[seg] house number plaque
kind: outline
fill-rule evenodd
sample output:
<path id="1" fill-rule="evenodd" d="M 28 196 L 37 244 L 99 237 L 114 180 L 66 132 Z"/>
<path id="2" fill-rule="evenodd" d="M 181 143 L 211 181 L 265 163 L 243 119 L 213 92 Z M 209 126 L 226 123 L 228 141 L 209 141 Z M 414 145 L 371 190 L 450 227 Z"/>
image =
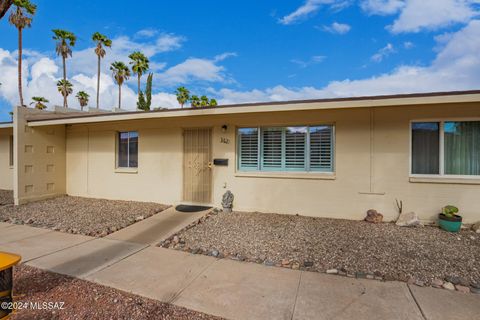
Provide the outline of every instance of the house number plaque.
<path id="1" fill-rule="evenodd" d="M 230 143 L 230 139 L 229 138 L 221 137 L 221 138 L 220 142 L 225 144 L 229 144 Z"/>

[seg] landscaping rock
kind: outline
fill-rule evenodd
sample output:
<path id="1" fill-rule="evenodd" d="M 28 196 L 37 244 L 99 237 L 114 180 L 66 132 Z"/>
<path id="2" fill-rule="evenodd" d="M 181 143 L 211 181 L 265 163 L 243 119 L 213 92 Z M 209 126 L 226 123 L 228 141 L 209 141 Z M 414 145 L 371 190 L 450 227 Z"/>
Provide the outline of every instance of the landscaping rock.
<path id="1" fill-rule="evenodd" d="M 443 288 L 449 290 L 453 290 L 451 291 L 455 290 L 455 286 L 452 283 L 448 282 L 444 282 L 442 286 Z"/>
<path id="2" fill-rule="evenodd" d="M 227 190 L 222 197 L 222 203 L 223 211 L 226 213 L 231 213 L 232 211 L 233 206 L 234 196 L 230 190 Z"/>
<path id="3" fill-rule="evenodd" d="M 219 253 L 219 251 L 217 250 L 212 250 L 211 252 L 211 256 L 216 257 L 218 257 Z"/>
<path id="4" fill-rule="evenodd" d="M 480 288 L 476 288 L 470 287 L 470 292 L 476 294 L 480 294 Z"/>
<path id="5" fill-rule="evenodd" d="M 311 261 L 304 261 L 304 267 L 305 267 L 309 268 L 307 267 L 311 267 L 315 264 Z"/>
<path id="6" fill-rule="evenodd" d="M 327 272 L 325 273 L 330 274 L 338 274 L 338 270 L 336 269 L 329 269 L 325 271 Z"/>
<path id="7" fill-rule="evenodd" d="M 480 221 L 472 225 L 472 230 L 477 233 L 480 233 Z"/>
<path id="8" fill-rule="evenodd" d="M 283 266 L 289 265 L 290 264 L 290 260 L 286 259 L 282 259 L 281 264 Z"/>
<path id="9" fill-rule="evenodd" d="M 457 291 L 464 293 L 468 293 L 470 292 L 470 288 L 466 286 L 458 285 L 455 286 L 455 287 Z"/>
<path id="10" fill-rule="evenodd" d="M 144 220 L 146 218 L 142 215 L 135 217 L 135 220 L 136 222 Z"/>
<path id="11" fill-rule="evenodd" d="M 105 235 L 104 231 L 108 233 L 117 231 L 135 222 L 135 217 L 142 216 L 146 218 L 168 207 L 160 204 L 143 202 L 98 199 L 68 196 L 60 196 L 55 198 L 28 203 L 16 206 L 0 206 L 0 220 L 11 219 L 10 221 L 18 223 L 21 221 L 36 227 L 43 227 L 57 231 L 94 236 Z"/>
<path id="12" fill-rule="evenodd" d="M 445 279 L 445 281 L 452 283 L 453 285 L 457 285 L 460 284 L 461 281 L 459 277 L 453 276 L 447 276 Z"/>
<path id="13" fill-rule="evenodd" d="M 425 283 L 424 282 L 419 280 L 415 280 L 414 284 L 418 286 L 423 287 L 425 286 Z"/>
<path id="14" fill-rule="evenodd" d="M 408 227 L 417 226 L 421 225 L 421 223 L 418 216 L 415 212 L 409 212 L 405 213 L 401 213 L 396 223 L 397 226 Z"/>
<path id="15" fill-rule="evenodd" d="M 264 265 L 269 266 L 275 266 L 275 263 L 274 262 L 269 260 L 265 260 L 264 263 Z"/>
<path id="16" fill-rule="evenodd" d="M 332 269 L 337 269 L 339 274 L 346 275 L 346 271 L 354 275 L 358 272 L 373 274 L 379 279 L 405 281 L 410 277 L 422 282 L 427 286 L 431 284 L 433 279 L 443 279 L 452 275 L 472 282 L 480 278 L 480 238 L 472 241 L 469 236 L 475 234 L 469 230 L 454 235 L 435 227 L 427 226 L 423 228 L 401 228 L 392 223 L 382 223 L 378 224 L 340 219 L 319 218 L 289 215 L 269 214 L 257 212 L 235 212 L 231 214 L 221 213 L 210 216 L 205 222 L 179 232 L 178 236 L 191 248 L 202 247 L 209 253 L 213 250 L 226 253 L 242 253 L 248 260 L 269 265 L 276 264 L 282 268 L 282 258 L 291 262 L 285 266 L 291 268 L 295 262 L 300 262 L 300 269 L 321 272 Z M 464 285 L 460 278 L 457 284 Z M 443 281 L 437 285 L 442 287 Z M 456 237 L 462 237 L 457 242 Z"/>
<path id="17" fill-rule="evenodd" d="M 434 280 L 433 278 L 431 285 L 432 283 L 432 286 L 437 288 L 441 288 L 443 284 L 443 281 L 437 278 L 435 278 Z"/>
<path id="18" fill-rule="evenodd" d="M 371 209 L 367 211 L 367 215 L 365 219 L 364 220 L 368 222 L 375 223 L 379 223 L 383 221 L 383 215 L 375 210 L 373 209 Z"/>

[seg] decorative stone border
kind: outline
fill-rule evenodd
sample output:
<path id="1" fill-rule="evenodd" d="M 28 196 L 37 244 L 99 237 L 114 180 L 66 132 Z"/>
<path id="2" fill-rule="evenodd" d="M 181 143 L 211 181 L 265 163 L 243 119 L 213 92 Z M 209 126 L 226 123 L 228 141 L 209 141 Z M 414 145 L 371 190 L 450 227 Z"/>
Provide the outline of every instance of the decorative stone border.
<path id="1" fill-rule="evenodd" d="M 302 263 L 284 258 L 279 264 L 269 260 L 255 259 L 251 259 L 238 255 L 225 255 L 217 250 L 205 250 L 201 248 L 190 248 L 184 246 L 185 242 L 179 237 L 179 234 L 194 227 L 199 224 L 203 223 L 212 216 L 217 214 L 223 210 L 215 208 L 204 216 L 175 233 L 168 238 L 161 241 L 157 246 L 190 253 L 195 254 L 200 254 L 214 257 L 220 259 L 229 259 L 237 261 L 250 262 L 272 267 L 279 267 L 305 271 L 315 272 L 360 279 L 365 279 L 381 281 L 402 281 L 394 279 L 388 279 L 383 275 L 378 272 L 373 273 L 365 272 L 358 272 L 352 273 L 342 268 L 325 270 L 324 272 L 312 270 L 313 265 L 313 261 L 305 261 Z M 444 280 L 438 279 L 433 279 L 430 287 L 465 293 L 480 294 L 480 283 L 470 283 L 465 279 L 453 276 L 448 276 Z M 423 287 L 429 286 L 425 282 L 411 278 L 407 281 L 407 284 Z"/>

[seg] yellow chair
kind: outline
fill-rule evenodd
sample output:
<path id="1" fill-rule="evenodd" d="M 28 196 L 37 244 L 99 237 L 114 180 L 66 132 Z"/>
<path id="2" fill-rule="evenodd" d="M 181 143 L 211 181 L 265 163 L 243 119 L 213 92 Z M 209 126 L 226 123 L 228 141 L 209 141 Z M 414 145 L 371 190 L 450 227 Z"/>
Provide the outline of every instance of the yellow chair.
<path id="1" fill-rule="evenodd" d="M 9 315 L 13 310 L 5 307 L 5 303 L 9 304 L 13 301 L 12 297 L 13 281 L 13 268 L 22 258 L 18 255 L 10 253 L 0 252 L 0 319 L 8 319 Z"/>

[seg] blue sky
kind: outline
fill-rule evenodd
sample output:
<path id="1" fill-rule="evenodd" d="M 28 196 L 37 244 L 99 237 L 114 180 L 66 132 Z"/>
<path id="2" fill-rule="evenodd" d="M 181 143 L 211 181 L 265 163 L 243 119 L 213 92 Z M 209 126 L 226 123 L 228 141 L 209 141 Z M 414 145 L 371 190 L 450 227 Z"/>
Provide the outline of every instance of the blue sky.
<path id="1" fill-rule="evenodd" d="M 93 107 L 96 83 L 96 68 L 91 35 L 96 30 L 113 38 L 113 47 L 107 51 L 107 58 L 103 61 L 101 101 L 103 109 L 111 109 L 116 103 L 116 89 L 107 66 L 114 60 L 128 61 L 127 55 L 136 48 L 149 55 L 154 71 L 154 106 L 179 107 L 172 92 L 180 85 L 188 87 L 193 93 L 217 98 L 222 103 L 231 103 L 447 90 L 480 89 L 480 22 L 479 18 L 480 0 L 379 0 L 201 1 L 155 1 L 137 0 L 134 5 L 117 1 L 33 1 L 39 6 L 32 27 L 24 32 L 25 63 L 24 74 L 26 103 L 35 95 L 46 96 L 51 102 L 49 106 L 62 103 L 54 85 L 61 75 L 60 61 L 55 57 L 51 29 L 60 28 L 74 32 L 78 37 L 72 58 L 67 61 L 68 76 L 75 86 L 74 91 L 84 90 L 90 93 Z M 0 22 L 0 121 L 9 120 L 8 112 L 19 99 L 16 90 L 16 58 L 17 32 L 4 17 Z M 133 76 L 124 89 L 123 105 L 128 109 L 135 109 L 136 86 Z M 73 94 L 69 99 L 71 107 L 79 108 Z"/>

